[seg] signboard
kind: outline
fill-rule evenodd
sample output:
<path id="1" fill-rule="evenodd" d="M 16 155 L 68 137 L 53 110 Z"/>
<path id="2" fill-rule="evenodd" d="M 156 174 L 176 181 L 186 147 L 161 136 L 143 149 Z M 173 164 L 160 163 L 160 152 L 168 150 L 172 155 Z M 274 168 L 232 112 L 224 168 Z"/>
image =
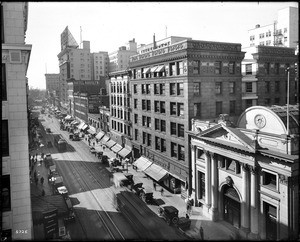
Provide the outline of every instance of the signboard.
<path id="1" fill-rule="evenodd" d="M 56 209 L 52 210 L 49 210 L 45 212 L 43 212 L 44 228 L 44 232 L 46 240 L 47 239 L 55 238 L 54 234 L 58 235 L 58 210 Z"/>

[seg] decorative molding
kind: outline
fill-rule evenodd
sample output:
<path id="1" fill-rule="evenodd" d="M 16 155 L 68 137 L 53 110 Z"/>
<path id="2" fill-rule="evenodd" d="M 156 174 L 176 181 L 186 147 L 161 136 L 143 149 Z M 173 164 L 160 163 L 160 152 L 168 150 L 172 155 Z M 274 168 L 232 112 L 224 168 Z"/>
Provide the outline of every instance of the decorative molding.
<path id="1" fill-rule="evenodd" d="M 285 175 L 279 174 L 279 181 L 282 185 L 283 184 L 287 185 L 287 177 Z"/>
<path id="2" fill-rule="evenodd" d="M 232 187 L 234 183 L 231 177 L 229 176 L 228 175 L 225 179 L 227 185 L 231 187 Z"/>
<path id="3" fill-rule="evenodd" d="M 244 163 L 241 165 L 244 172 L 250 171 L 249 170 L 249 165 Z"/>

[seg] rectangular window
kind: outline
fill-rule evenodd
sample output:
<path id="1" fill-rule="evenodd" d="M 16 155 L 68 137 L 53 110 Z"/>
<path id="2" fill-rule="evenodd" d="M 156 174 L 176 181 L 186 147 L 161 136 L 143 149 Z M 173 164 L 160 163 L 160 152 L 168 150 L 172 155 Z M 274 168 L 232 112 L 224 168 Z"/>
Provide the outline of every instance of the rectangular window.
<path id="1" fill-rule="evenodd" d="M 151 128 L 151 117 L 147 117 L 147 127 L 150 128 Z"/>
<path id="2" fill-rule="evenodd" d="M 166 152 L 166 140 L 165 139 L 161 139 L 161 152 Z"/>
<path id="3" fill-rule="evenodd" d="M 216 115 L 222 114 L 222 101 L 217 101 L 216 104 Z"/>
<path id="4" fill-rule="evenodd" d="M 7 86 L 6 83 L 7 85 L 6 81 L 7 83 L 6 76 L 6 65 L 2 63 L 2 101 L 7 101 Z M 2 9 L 2 6 L 1 7 Z"/>
<path id="5" fill-rule="evenodd" d="M 161 150 L 161 141 L 160 143 L 161 138 L 159 137 L 155 137 L 155 149 L 157 150 Z"/>
<path id="6" fill-rule="evenodd" d="M 143 132 L 143 144 L 146 144 L 147 134 L 148 133 Z"/>
<path id="7" fill-rule="evenodd" d="M 166 121 L 165 120 L 161 120 L 161 132 L 166 132 Z"/>
<path id="8" fill-rule="evenodd" d="M 165 109 L 165 103 L 166 102 L 162 101 L 160 103 L 160 111 L 161 113 L 165 113 L 166 112 Z"/>
<path id="9" fill-rule="evenodd" d="M 2 139 L 2 157 L 9 156 L 9 139 L 8 124 L 8 120 L 2 120 L 2 135 L 1 133 Z"/>
<path id="10" fill-rule="evenodd" d="M 146 84 L 146 94 L 150 94 L 150 84 Z"/>
<path id="11" fill-rule="evenodd" d="M 139 100 L 135 99 L 134 100 L 134 108 L 137 108 L 137 101 Z"/>
<path id="12" fill-rule="evenodd" d="M 2 212 L 10 211 L 11 209 L 11 196 L 10 179 L 10 175 L 2 175 L 1 178 L 1 206 Z"/>
<path id="13" fill-rule="evenodd" d="M 214 64 L 215 70 L 215 74 L 221 74 L 221 68 L 222 64 L 221 61 L 216 61 Z"/>
<path id="14" fill-rule="evenodd" d="M 160 84 L 160 93 L 161 95 L 165 95 L 165 84 Z"/>
<path id="15" fill-rule="evenodd" d="M 264 68 L 265 66 L 265 74 L 268 75 L 270 74 L 270 63 L 265 63 Z"/>
<path id="16" fill-rule="evenodd" d="M 176 104 L 178 105 L 177 109 L 178 107 L 178 116 L 183 117 L 184 117 L 184 105 L 185 104 L 181 103 Z"/>
<path id="17" fill-rule="evenodd" d="M 199 199 L 205 199 L 205 173 L 198 171 L 198 189 Z"/>
<path id="18" fill-rule="evenodd" d="M 170 115 L 177 115 L 177 106 L 175 102 L 171 102 L 170 105 Z"/>
<path id="19" fill-rule="evenodd" d="M 246 93 L 252 93 L 252 82 L 246 82 Z"/>
<path id="20" fill-rule="evenodd" d="M 201 117 L 201 103 L 194 103 L 194 116 L 199 117 Z"/>
<path id="21" fill-rule="evenodd" d="M 179 62 L 177 62 L 177 75 L 182 75 L 183 73 L 183 62 L 181 61 Z"/>
<path id="22" fill-rule="evenodd" d="M 160 88 L 159 90 L 160 85 L 159 87 L 160 84 L 154 84 L 154 94 L 157 94 L 155 95 L 160 94 Z"/>
<path id="23" fill-rule="evenodd" d="M 276 175 L 265 171 L 263 174 L 263 185 L 268 186 L 271 188 L 272 188 L 276 189 L 277 183 L 277 177 Z"/>
<path id="24" fill-rule="evenodd" d="M 252 106 L 252 99 L 246 99 L 246 108 L 248 108 Z"/>
<path id="25" fill-rule="evenodd" d="M 229 74 L 235 74 L 235 62 L 229 62 Z"/>
<path id="26" fill-rule="evenodd" d="M 177 158 L 177 144 L 172 142 L 171 142 L 171 157 L 173 157 Z"/>
<path id="27" fill-rule="evenodd" d="M 177 89 L 178 87 L 177 91 L 177 95 L 184 95 L 184 88 L 183 83 L 179 83 L 176 85 L 178 85 Z"/>
<path id="28" fill-rule="evenodd" d="M 270 93 L 270 83 L 271 82 L 267 81 L 265 83 L 265 93 Z"/>
<path id="29" fill-rule="evenodd" d="M 138 131 L 139 130 L 135 129 L 135 140 L 138 140 Z"/>
<path id="30" fill-rule="evenodd" d="M 146 116 L 142 116 L 142 126 L 146 127 L 144 126 L 148 125 L 146 123 Z"/>
<path id="31" fill-rule="evenodd" d="M 147 100 L 146 104 L 147 102 L 147 111 L 151 111 L 151 100 Z"/>
<path id="32" fill-rule="evenodd" d="M 252 64 L 246 64 L 246 75 L 252 75 Z"/>
<path id="33" fill-rule="evenodd" d="M 194 61 L 192 62 L 193 64 L 193 74 L 200 74 L 200 61 Z"/>
<path id="34" fill-rule="evenodd" d="M 143 99 L 142 102 L 142 110 L 146 110 L 146 100 Z"/>
<path id="35" fill-rule="evenodd" d="M 178 124 L 178 137 L 184 137 L 184 125 L 182 124 Z"/>
<path id="36" fill-rule="evenodd" d="M 235 100 L 231 100 L 230 103 L 230 114 L 235 114 L 236 112 L 236 101 Z"/>
<path id="37" fill-rule="evenodd" d="M 234 94 L 235 92 L 235 82 L 229 82 L 229 92 L 230 94 Z"/>
<path id="38" fill-rule="evenodd" d="M 137 124 L 138 122 L 138 114 L 134 114 L 134 123 Z"/>
<path id="39" fill-rule="evenodd" d="M 137 84 L 135 84 L 133 85 L 134 93 L 135 94 L 137 94 Z"/>
<path id="40" fill-rule="evenodd" d="M 222 83 L 220 82 L 216 82 L 215 85 L 215 93 L 217 94 L 221 94 L 222 92 Z"/>
<path id="41" fill-rule="evenodd" d="M 172 76 L 176 74 L 176 68 L 175 61 L 174 63 L 170 63 L 169 66 L 169 76 Z"/>
<path id="42" fill-rule="evenodd" d="M 147 146 L 151 146 L 151 134 L 147 134 Z"/>
<path id="43" fill-rule="evenodd" d="M 155 130 L 159 130 L 160 132 L 160 120 L 159 119 L 155 119 Z"/>
<path id="44" fill-rule="evenodd" d="M 170 83 L 170 95 L 176 95 L 177 91 L 176 93 L 176 83 Z"/>
<path id="45" fill-rule="evenodd" d="M 154 111 L 156 112 L 160 112 L 160 101 L 154 101 Z"/>
<path id="46" fill-rule="evenodd" d="M 142 89 L 142 94 L 145 94 L 146 93 L 146 89 L 145 84 L 143 84 L 141 85 Z"/>
<path id="47" fill-rule="evenodd" d="M 195 83 L 194 84 L 194 95 L 199 96 L 197 95 L 201 95 L 201 83 L 199 82 Z"/>
<path id="48" fill-rule="evenodd" d="M 176 123 L 172 122 L 170 122 L 170 134 L 172 135 L 176 135 Z"/>
<path id="49" fill-rule="evenodd" d="M 185 158 L 185 150 L 184 146 L 180 145 L 178 145 L 178 158 L 179 160 L 183 160 L 184 162 Z"/>

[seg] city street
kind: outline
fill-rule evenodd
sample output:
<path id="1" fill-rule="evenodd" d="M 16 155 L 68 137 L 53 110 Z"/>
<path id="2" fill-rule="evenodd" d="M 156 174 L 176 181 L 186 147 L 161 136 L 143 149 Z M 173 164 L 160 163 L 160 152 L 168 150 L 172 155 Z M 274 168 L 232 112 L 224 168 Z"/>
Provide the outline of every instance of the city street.
<path id="1" fill-rule="evenodd" d="M 68 224 L 68 229 L 72 240 L 112 240 L 135 239 L 148 239 L 138 237 L 135 231 L 121 213 L 116 210 L 113 204 L 113 196 L 116 191 L 110 180 L 110 173 L 104 164 L 102 164 L 96 156 L 89 151 L 89 148 L 83 140 L 79 141 L 73 141 L 69 139 L 69 132 L 60 130 L 58 120 L 45 114 L 40 116 L 40 120 L 45 129 L 50 127 L 51 131 L 50 135 L 45 133 L 42 142 L 44 146 L 38 152 L 51 153 L 53 159 L 59 173 L 63 178 L 64 185 L 67 187 L 70 198 L 73 205 L 76 216 L 76 222 Z M 50 142 L 52 133 L 61 133 L 68 143 L 67 148 L 67 152 L 59 153 L 55 147 L 50 148 L 46 147 L 49 140 Z M 174 233 L 174 227 L 167 226 L 165 232 L 166 236 L 175 240 L 181 239 L 180 234 Z"/>

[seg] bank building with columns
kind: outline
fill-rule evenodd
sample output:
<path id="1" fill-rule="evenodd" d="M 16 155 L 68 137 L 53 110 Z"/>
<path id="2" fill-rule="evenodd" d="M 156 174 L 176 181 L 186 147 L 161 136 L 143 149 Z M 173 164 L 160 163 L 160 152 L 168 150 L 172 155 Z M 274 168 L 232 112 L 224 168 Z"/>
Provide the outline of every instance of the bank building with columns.
<path id="1" fill-rule="evenodd" d="M 190 193 L 195 202 L 195 206 L 201 206 L 203 214 L 213 221 L 218 221 L 222 220 L 243 239 L 267 239 L 276 240 L 295 239 L 299 238 L 299 111 L 299 105 L 284 106 L 251 106 L 243 112 L 235 125 L 230 122 L 227 115 L 221 115 L 217 124 L 198 120 L 192 120 L 192 130 L 188 132 L 191 146 L 191 157 L 190 170 L 192 175 Z"/>

